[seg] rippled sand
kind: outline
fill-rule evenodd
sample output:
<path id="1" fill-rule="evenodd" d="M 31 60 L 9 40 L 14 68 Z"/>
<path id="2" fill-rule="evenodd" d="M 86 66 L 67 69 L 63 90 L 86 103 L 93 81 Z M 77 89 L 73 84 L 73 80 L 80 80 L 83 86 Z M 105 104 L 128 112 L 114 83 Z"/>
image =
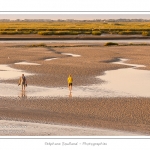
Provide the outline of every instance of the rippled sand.
<path id="1" fill-rule="evenodd" d="M 73 74 L 74 82 L 73 86 L 86 86 L 97 83 L 103 84 L 103 81 L 94 77 L 104 74 L 104 71 L 124 68 L 128 68 L 128 66 L 108 63 L 118 59 L 116 58 L 125 58 L 129 59 L 128 63 L 144 65 L 147 67 L 139 68 L 137 69 L 150 70 L 149 56 L 150 52 L 148 46 L 114 46 L 110 47 L 100 46 L 95 47 L 90 46 L 74 47 L 63 47 L 65 46 L 55 47 L 57 43 L 48 44 L 48 47 L 35 47 L 37 48 L 28 47 L 22 43 L 17 44 L 17 43 L 6 44 L 2 43 L 0 46 L 0 64 L 8 64 L 11 68 L 23 70 L 26 73 L 33 74 L 28 77 L 28 86 L 63 87 L 67 87 L 67 78 L 69 73 Z M 149 129 L 149 104 L 149 98 L 142 98 L 131 97 L 127 98 L 123 97 L 109 98 L 79 98 L 70 97 L 68 92 L 68 98 L 51 98 L 39 96 L 38 98 L 21 96 L 17 98 L 0 97 L 0 117 L 4 120 L 13 120 L 44 123 L 54 123 L 92 127 L 135 132 L 143 134 L 150 134 Z M 19 79 L 10 79 L 8 80 L 1 80 L 0 82 L 4 84 L 17 84 Z M 42 65 L 20 65 L 15 63 L 24 61 L 41 64 Z M 82 57 L 73 57 L 65 55 L 61 53 L 70 53 L 79 55 Z M 51 61 L 43 61 L 50 58 L 59 58 Z"/>

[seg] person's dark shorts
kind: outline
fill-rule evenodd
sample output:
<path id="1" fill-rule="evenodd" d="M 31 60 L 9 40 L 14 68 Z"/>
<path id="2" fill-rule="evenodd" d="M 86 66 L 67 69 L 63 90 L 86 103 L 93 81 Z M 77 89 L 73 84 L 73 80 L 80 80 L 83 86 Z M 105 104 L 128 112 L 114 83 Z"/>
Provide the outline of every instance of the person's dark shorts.
<path id="1" fill-rule="evenodd" d="M 69 83 L 69 86 L 72 86 L 72 83 Z"/>
<path id="2" fill-rule="evenodd" d="M 25 82 L 22 82 L 22 86 L 25 86 Z"/>

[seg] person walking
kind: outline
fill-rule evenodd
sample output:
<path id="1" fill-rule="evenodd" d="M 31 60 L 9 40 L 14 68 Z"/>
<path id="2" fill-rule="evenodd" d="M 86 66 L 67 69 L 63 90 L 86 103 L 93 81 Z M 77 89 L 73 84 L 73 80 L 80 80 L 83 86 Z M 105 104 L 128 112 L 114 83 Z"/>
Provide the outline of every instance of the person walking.
<path id="1" fill-rule="evenodd" d="M 72 90 L 72 85 L 73 79 L 71 75 L 69 75 L 67 81 L 68 79 L 68 86 L 70 93 Z"/>
<path id="2" fill-rule="evenodd" d="M 18 85 L 18 86 L 21 85 L 22 87 L 22 92 L 24 90 L 25 92 L 25 87 L 27 87 L 27 80 L 25 76 L 24 75 L 23 73 L 19 80 Z"/>

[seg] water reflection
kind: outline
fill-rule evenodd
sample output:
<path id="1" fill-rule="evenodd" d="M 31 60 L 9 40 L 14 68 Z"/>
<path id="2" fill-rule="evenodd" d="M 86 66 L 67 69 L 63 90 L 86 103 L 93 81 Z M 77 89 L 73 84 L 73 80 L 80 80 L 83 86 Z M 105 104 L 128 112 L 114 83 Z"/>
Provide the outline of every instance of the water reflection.
<path id="1" fill-rule="evenodd" d="M 128 60 L 126 59 L 120 59 L 120 61 L 118 62 L 113 62 L 117 64 L 127 65 L 131 67 L 129 68 L 125 68 L 116 70 L 106 71 L 105 70 L 105 75 L 97 77 L 99 78 L 105 81 L 106 81 L 105 84 L 102 85 L 102 88 L 106 89 L 110 91 L 112 91 L 112 89 L 115 93 L 118 92 L 124 94 L 122 93 L 126 93 L 126 97 L 127 96 L 131 95 L 137 97 L 137 96 L 146 97 L 150 97 L 150 71 L 146 70 L 139 70 L 135 68 L 141 67 L 145 67 L 144 65 L 130 64 L 124 63 Z"/>
<path id="2" fill-rule="evenodd" d="M 50 59 L 45 59 L 45 61 L 51 61 L 49 60 L 59 59 L 57 58 L 48 58 Z"/>
<path id="3" fill-rule="evenodd" d="M 12 68 L 7 65 L 0 65 L 0 80 L 6 80 L 19 78 L 22 73 L 25 73 L 26 75 L 27 76 L 32 75 L 34 74 L 23 72 L 23 70 L 15 69 Z"/>
<path id="4" fill-rule="evenodd" d="M 1 40 L 0 43 L 14 43 L 12 44 L 17 43 L 24 43 L 28 44 L 30 43 L 34 44 L 35 42 L 35 44 L 40 42 L 45 43 L 78 43 L 87 44 L 91 43 L 89 44 L 96 43 L 103 43 L 112 42 L 112 40 L 18 40 L 20 41 L 16 40 L 11 40 L 13 41 L 9 40 L 5 41 L 7 40 Z M 122 43 L 150 43 L 150 40 L 148 39 L 126 39 L 120 40 L 120 39 L 118 40 L 113 40 L 113 42 Z"/>
<path id="5" fill-rule="evenodd" d="M 75 57 L 81 57 L 81 55 L 74 54 L 70 53 L 61 53 L 61 54 L 70 56 Z"/>
<path id="6" fill-rule="evenodd" d="M 21 89 L 20 95 L 17 97 L 23 98 L 27 98 L 27 94 L 26 91 L 22 90 Z"/>
<path id="7" fill-rule="evenodd" d="M 32 63 L 24 61 L 20 62 L 18 62 L 14 64 L 25 65 L 42 65 L 37 63 Z"/>
<path id="8" fill-rule="evenodd" d="M 124 63 L 129 60 L 127 59 L 121 58 L 120 57 L 118 62 L 113 62 L 113 64 L 118 64 L 130 66 L 134 68 L 145 67 L 147 66 L 144 65 L 132 64 Z"/>
<path id="9" fill-rule="evenodd" d="M 69 97 L 72 98 L 72 92 L 69 92 Z"/>

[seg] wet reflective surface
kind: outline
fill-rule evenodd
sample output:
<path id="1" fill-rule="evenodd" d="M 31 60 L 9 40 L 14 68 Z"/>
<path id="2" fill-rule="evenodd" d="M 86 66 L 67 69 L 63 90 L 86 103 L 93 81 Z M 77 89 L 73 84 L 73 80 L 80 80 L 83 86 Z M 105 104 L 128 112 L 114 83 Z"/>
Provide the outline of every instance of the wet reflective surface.
<path id="1" fill-rule="evenodd" d="M 25 98 L 34 97 L 108 97 L 127 96 L 127 93 L 122 93 L 111 91 L 101 88 L 101 86 L 99 85 L 84 86 L 73 87 L 73 89 L 71 93 L 69 91 L 67 86 L 65 87 L 60 87 L 56 88 L 50 87 L 49 88 L 45 87 L 29 86 L 27 87 L 25 92 L 20 89 L 22 88 L 17 86 L 19 85 L 9 84 L 5 84 L 1 83 L 0 86 L 2 89 L 0 92 L 0 96 L 11 97 L 21 97 L 19 98 L 27 97 Z M 131 96 L 130 94 L 129 96 Z"/>
<path id="2" fill-rule="evenodd" d="M 132 95 L 133 96 L 150 97 L 150 71 L 144 70 L 139 70 L 135 68 L 141 67 L 145 67 L 144 65 L 130 64 L 124 63 L 128 60 L 126 59 L 119 59 L 122 61 L 118 62 L 114 62 L 114 63 L 119 64 L 126 65 L 130 66 L 130 68 L 126 68 L 122 69 L 107 71 L 106 70 L 105 75 L 97 77 L 99 78 L 105 81 L 107 82 L 101 86 L 103 87 L 101 88 L 108 89 L 106 90 L 122 93 L 128 93 L 126 96 Z"/>
<path id="3" fill-rule="evenodd" d="M 22 62 L 18 62 L 14 64 L 25 65 L 41 65 L 37 63 L 32 63 L 24 61 Z"/>
<path id="4" fill-rule="evenodd" d="M 132 64 L 124 63 L 129 60 L 127 59 L 120 58 L 120 61 L 118 62 L 113 62 L 113 64 L 118 64 L 130 66 L 134 68 L 143 67 L 147 67 L 144 65 Z"/>
<path id="5" fill-rule="evenodd" d="M 81 57 L 81 55 L 74 54 L 70 53 L 63 53 L 61 54 L 66 55 L 74 57 Z"/>
<path id="6" fill-rule="evenodd" d="M 19 80 L 19 78 L 21 75 L 21 74 L 25 73 L 26 76 L 32 75 L 34 74 L 24 72 L 23 70 L 14 69 L 10 67 L 7 65 L 0 65 L 0 80 L 5 80 L 14 79 L 18 78 Z"/>
<path id="7" fill-rule="evenodd" d="M 7 41 L 3 40 L 3 42 L 1 39 L 0 43 L 40 43 L 38 42 L 47 43 L 88 43 L 86 44 L 93 43 L 105 43 L 110 42 L 125 43 L 150 43 L 150 40 L 148 39 L 126 39 L 128 40 L 124 39 L 122 40 L 18 40 L 20 41 L 16 40 L 16 41 L 14 40 L 10 41 L 12 40 Z"/>
<path id="8" fill-rule="evenodd" d="M 45 59 L 45 61 L 49 61 L 54 60 L 59 58 L 48 58 L 50 59 Z"/>

